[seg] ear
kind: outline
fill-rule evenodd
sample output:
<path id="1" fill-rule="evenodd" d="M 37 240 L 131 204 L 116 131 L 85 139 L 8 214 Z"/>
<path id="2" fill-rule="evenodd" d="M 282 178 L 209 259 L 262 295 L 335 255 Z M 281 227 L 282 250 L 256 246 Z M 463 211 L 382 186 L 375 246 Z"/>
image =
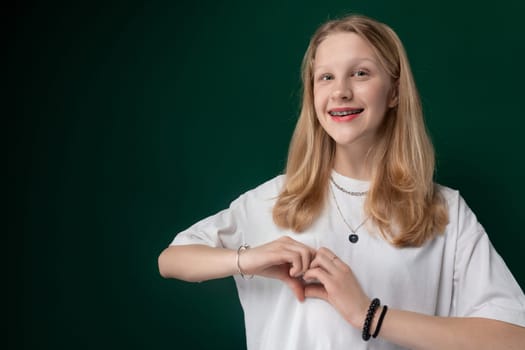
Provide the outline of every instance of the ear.
<path id="1" fill-rule="evenodd" d="M 398 95 L 398 83 L 397 81 L 393 84 L 392 89 L 390 95 L 388 106 L 390 108 L 396 107 L 397 106 L 399 102 Z"/>

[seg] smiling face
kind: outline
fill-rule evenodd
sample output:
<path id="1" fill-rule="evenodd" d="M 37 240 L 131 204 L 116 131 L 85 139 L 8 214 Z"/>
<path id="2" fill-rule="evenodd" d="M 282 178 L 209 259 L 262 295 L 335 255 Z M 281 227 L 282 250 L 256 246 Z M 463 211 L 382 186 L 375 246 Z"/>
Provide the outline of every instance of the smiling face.
<path id="1" fill-rule="evenodd" d="M 319 45 L 316 51 L 313 68 L 313 90 L 315 111 L 320 124 L 327 133 L 336 143 L 336 160 L 341 153 L 363 157 L 373 145 L 376 140 L 377 131 L 383 120 L 388 109 L 394 106 L 396 102 L 393 91 L 392 80 L 380 63 L 372 47 L 358 35 L 352 32 L 337 32 L 327 36 Z"/>

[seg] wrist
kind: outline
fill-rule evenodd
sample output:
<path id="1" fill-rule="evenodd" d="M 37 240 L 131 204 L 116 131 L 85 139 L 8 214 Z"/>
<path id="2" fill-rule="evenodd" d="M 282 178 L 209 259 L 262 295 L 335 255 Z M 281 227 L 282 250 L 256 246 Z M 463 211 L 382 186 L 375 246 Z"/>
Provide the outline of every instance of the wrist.
<path id="1" fill-rule="evenodd" d="M 381 310 L 380 314 L 376 315 L 377 316 L 373 319 L 378 320 L 374 322 L 374 329 L 372 335 L 373 338 L 375 338 L 379 335 L 382 325 L 383 321 L 388 310 L 388 306 L 386 305 L 384 305 L 380 310 Z M 378 311 L 377 313 L 379 313 L 379 310 Z"/>
<path id="2" fill-rule="evenodd" d="M 380 306 L 380 300 L 377 298 L 373 298 L 367 310 L 366 316 L 364 319 L 362 331 L 362 339 L 367 342 L 370 338 L 372 334 L 371 333 L 371 329 L 374 319 L 374 317 L 377 311 Z"/>
<path id="3" fill-rule="evenodd" d="M 255 276 L 251 275 L 247 276 L 246 274 L 246 270 L 241 265 L 241 256 L 245 256 L 246 252 L 250 247 L 250 246 L 246 244 L 242 244 L 237 250 L 236 257 L 236 265 L 238 274 L 244 279 L 250 279 L 254 277 Z"/>
<path id="4" fill-rule="evenodd" d="M 370 334 L 373 335 L 377 329 L 379 317 L 384 306 L 379 306 L 375 311 L 372 317 L 370 325 Z"/>
<path id="5" fill-rule="evenodd" d="M 388 309 L 387 305 L 383 305 L 381 308 L 381 303 L 378 298 L 374 298 L 370 303 L 365 316 L 362 328 L 362 339 L 367 342 L 371 337 L 376 338 L 379 334 L 385 316 Z"/>
<path id="6" fill-rule="evenodd" d="M 350 315 L 350 320 L 349 320 L 352 326 L 358 329 L 361 329 L 363 325 L 363 321 L 366 317 L 367 311 L 372 300 L 367 297 L 365 299 L 360 302 L 356 310 L 353 315 Z"/>

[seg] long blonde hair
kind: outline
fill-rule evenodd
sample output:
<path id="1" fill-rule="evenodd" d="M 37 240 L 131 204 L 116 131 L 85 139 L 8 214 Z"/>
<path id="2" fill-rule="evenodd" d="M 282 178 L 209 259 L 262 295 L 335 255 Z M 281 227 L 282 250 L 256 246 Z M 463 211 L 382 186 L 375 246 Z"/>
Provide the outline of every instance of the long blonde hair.
<path id="1" fill-rule="evenodd" d="M 372 47 L 385 71 L 389 74 L 397 91 L 397 105 L 389 109 L 379 130 L 378 141 L 370 154 L 374 163 L 369 193 L 365 202 L 365 212 L 379 229 L 382 235 L 394 245 L 400 247 L 421 245 L 445 229 L 448 219 L 446 204 L 437 190 L 433 181 L 434 167 L 434 150 L 425 127 L 420 99 L 403 45 L 394 31 L 386 25 L 364 16 L 353 15 L 327 22 L 316 31 L 311 39 L 302 63 L 303 100 L 300 115 L 291 141 L 286 169 L 286 178 L 284 186 L 273 209 L 273 219 L 278 226 L 300 232 L 310 226 L 320 214 L 326 202 L 328 187 L 335 154 L 335 143 L 320 125 L 315 112 L 313 90 L 313 68 L 317 47 L 330 34 L 342 32 L 356 33 Z"/>

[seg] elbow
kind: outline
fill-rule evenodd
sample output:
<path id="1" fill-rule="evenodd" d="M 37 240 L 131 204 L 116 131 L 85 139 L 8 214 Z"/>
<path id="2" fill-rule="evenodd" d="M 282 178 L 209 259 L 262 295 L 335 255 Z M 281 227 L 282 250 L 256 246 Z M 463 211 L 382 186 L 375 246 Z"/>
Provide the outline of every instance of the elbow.
<path id="1" fill-rule="evenodd" d="M 184 264 L 183 262 L 184 260 L 179 252 L 176 247 L 169 247 L 163 250 L 158 258 L 158 269 L 161 277 L 168 279 L 177 279 L 188 282 L 198 282 L 202 281 L 189 273 L 188 273 L 187 269 L 183 268 Z"/>
<path id="2" fill-rule="evenodd" d="M 170 262 L 168 250 L 170 248 L 167 248 L 159 255 L 158 260 L 158 267 L 161 277 L 166 278 L 174 278 L 176 277 L 173 273 L 170 268 Z"/>

